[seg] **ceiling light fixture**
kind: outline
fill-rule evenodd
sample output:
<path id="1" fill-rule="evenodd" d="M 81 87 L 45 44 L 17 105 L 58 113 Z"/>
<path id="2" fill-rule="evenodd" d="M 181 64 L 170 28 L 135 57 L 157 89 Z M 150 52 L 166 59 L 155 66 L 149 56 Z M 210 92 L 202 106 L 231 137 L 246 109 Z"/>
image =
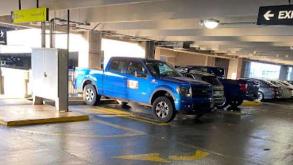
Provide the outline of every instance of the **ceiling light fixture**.
<path id="1" fill-rule="evenodd" d="M 201 20 L 201 26 L 202 24 L 205 28 L 209 29 L 213 29 L 217 28 L 220 23 L 220 21 L 215 19 L 207 19 L 205 20 Z"/>

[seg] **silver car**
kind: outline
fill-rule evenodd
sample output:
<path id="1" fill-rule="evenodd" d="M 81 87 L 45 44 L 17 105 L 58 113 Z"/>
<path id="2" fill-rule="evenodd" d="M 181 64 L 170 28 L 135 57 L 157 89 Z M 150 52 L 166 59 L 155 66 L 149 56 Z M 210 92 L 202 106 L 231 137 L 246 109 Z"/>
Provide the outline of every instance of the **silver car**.
<path id="1" fill-rule="evenodd" d="M 271 100 L 279 97 L 279 94 L 278 87 L 277 87 L 271 83 L 267 81 L 259 79 L 250 78 L 250 80 L 256 81 L 259 85 L 258 98 L 257 100 L 261 101 L 266 100 Z"/>
<path id="2" fill-rule="evenodd" d="M 287 99 L 292 97 L 292 90 L 283 84 L 276 80 L 267 80 L 279 88 L 280 94 L 280 98 L 283 99 Z"/>

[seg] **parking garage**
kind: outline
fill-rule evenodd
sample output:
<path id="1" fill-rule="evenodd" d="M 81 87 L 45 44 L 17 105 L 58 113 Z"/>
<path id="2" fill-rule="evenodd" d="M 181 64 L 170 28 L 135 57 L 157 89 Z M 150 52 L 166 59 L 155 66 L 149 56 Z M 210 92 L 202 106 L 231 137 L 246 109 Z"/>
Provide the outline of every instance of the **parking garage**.
<path id="1" fill-rule="evenodd" d="M 291 14 L 293 10 L 290 0 L 248 0 L 244 1 L 220 0 L 215 1 L 195 0 L 114 0 L 110 1 L 94 0 L 77 1 L 73 0 L 16 0 L 12 1 L 0 1 L 0 134 L 2 138 L 0 142 L 0 159 L 3 164 L 236 164 L 293 164 L 293 71 L 293 46 Z"/>

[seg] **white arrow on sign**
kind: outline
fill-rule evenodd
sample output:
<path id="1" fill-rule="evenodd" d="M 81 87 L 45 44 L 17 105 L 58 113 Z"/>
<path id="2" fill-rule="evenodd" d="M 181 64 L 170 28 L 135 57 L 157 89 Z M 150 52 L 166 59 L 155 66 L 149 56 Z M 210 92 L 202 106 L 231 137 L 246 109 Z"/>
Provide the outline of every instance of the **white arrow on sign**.
<path id="1" fill-rule="evenodd" d="M 274 17 L 274 13 L 273 15 L 270 10 L 268 11 L 264 14 L 264 18 L 268 21 L 269 21 L 271 17 Z"/>
<path id="2" fill-rule="evenodd" d="M 1 29 L 0 33 L 0 37 L 3 38 L 4 37 L 4 33 Z"/>

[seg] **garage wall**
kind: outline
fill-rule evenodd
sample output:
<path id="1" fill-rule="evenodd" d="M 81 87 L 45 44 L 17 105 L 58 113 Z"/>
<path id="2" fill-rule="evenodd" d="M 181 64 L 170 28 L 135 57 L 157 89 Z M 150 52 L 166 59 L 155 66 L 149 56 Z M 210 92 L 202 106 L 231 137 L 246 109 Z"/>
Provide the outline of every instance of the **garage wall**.
<path id="1" fill-rule="evenodd" d="M 181 52 L 173 50 L 166 48 L 157 47 L 155 53 L 155 59 L 165 61 L 175 66 L 179 66 L 179 65 L 183 66 L 188 65 L 193 65 L 210 66 L 214 66 L 215 64 L 215 59 L 214 57 L 210 57 L 194 53 Z"/>
<path id="2" fill-rule="evenodd" d="M 242 70 L 243 59 L 242 58 L 239 58 L 235 59 L 230 59 L 229 64 L 228 72 L 227 74 L 227 78 L 232 79 L 236 79 L 241 78 Z"/>

